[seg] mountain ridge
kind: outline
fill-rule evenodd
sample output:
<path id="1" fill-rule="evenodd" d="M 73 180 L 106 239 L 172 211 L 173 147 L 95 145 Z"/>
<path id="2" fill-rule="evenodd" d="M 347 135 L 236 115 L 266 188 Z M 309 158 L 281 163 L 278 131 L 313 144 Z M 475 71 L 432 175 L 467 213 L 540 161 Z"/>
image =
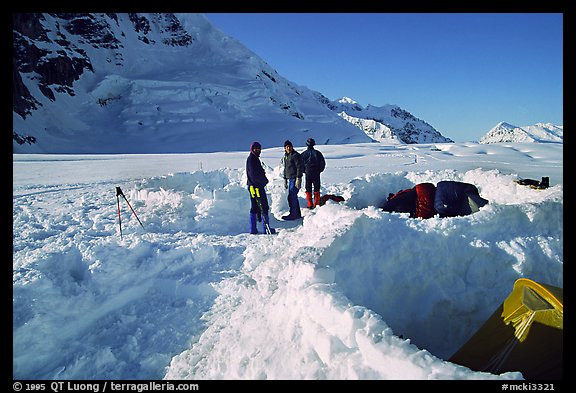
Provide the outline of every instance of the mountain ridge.
<path id="1" fill-rule="evenodd" d="M 334 103 L 320 93 L 286 80 L 265 62 L 239 42 L 218 30 L 201 14 L 62 14 L 18 14 L 14 15 L 13 46 L 13 153 L 149 153 L 225 151 L 242 149 L 253 140 L 260 140 L 264 146 L 280 146 L 285 139 L 291 139 L 296 146 L 302 145 L 310 135 L 320 144 L 371 142 L 378 139 L 333 110 Z M 419 133 L 419 129 L 413 124 L 403 133 Z M 367 114 L 379 112 L 369 106 L 361 109 Z M 220 144 L 210 139 L 221 133 Z M 393 130 L 388 123 L 381 126 Z"/>
<path id="2" fill-rule="evenodd" d="M 330 107 L 342 117 L 364 131 L 369 136 L 373 139 L 380 142 L 395 144 L 444 143 L 452 143 L 452 140 L 443 136 L 429 124 L 396 105 L 389 104 L 379 107 L 372 105 L 367 105 L 365 108 L 354 100 L 348 97 L 342 97 L 341 99 L 331 102 Z"/>

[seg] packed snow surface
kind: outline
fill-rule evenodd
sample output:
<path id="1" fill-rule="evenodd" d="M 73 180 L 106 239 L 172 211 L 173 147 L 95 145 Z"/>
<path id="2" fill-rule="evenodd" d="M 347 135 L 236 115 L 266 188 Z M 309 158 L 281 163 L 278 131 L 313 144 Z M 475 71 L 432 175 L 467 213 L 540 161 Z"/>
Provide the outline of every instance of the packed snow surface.
<path id="1" fill-rule="evenodd" d="M 249 200 L 244 169 L 249 150 L 236 152 L 159 155 L 13 155 L 13 379 L 523 379 L 519 371 L 498 375 L 474 371 L 447 360 L 509 295 L 516 279 L 523 277 L 563 288 L 563 144 L 539 143 L 396 145 L 366 144 L 316 146 L 325 155 L 328 167 L 322 175 L 322 194 L 342 195 L 344 203 L 331 202 L 314 210 L 302 209 L 304 219 L 285 223 L 279 218 L 289 210 L 279 166 L 283 148 L 263 148 L 261 159 L 270 182 L 267 188 L 276 235 L 249 235 Z M 445 179 L 474 183 L 489 204 L 467 217 L 413 219 L 402 213 L 386 213 L 378 207 L 390 194 L 423 182 L 436 183 Z M 518 178 L 540 179 L 548 175 L 551 187 L 540 191 L 514 182 Z M 300 190 L 300 205 L 305 206 L 304 191 Z M 126 198 L 116 194 L 119 186 Z"/>

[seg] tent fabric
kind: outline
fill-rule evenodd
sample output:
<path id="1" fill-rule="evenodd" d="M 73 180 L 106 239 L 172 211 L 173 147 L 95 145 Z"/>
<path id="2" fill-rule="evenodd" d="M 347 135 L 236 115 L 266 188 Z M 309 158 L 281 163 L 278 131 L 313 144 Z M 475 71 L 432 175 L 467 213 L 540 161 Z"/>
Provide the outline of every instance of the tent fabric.
<path id="1" fill-rule="evenodd" d="M 453 181 L 439 181 L 436 187 L 436 192 L 434 206 L 440 217 L 446 217 L 465 216 L 477 212 L 479 208 L 487 204 L 488 200 L 480 197 L 478 189 L 475 185 L 468 183 Z"/>
<path id="2" fill-rule="evenodd" d="M 512 292 L 481 327 L 448 361 L 462 365 L 476 371 L 485 371 L 497 374 L 519 370 L 527 380 L 557 380 L 563 378 L 563 289 L 549 285 L 539 283 L 522 277 L 515 282 Z"/>

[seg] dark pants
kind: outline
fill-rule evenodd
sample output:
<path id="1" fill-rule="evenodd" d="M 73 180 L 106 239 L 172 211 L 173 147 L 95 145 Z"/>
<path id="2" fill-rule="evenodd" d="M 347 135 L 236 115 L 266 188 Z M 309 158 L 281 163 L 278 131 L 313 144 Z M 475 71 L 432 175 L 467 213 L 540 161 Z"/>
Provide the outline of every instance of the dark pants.
<path id="1" fill-rule="evenodd" d="M 295 217 L 301 217 L 301 213 L 299 204 L 298 199 L 298 195 L 299 189 L 295 186 L 296 179 L 289 179 L 288 186 L 288 196 L 287 198 L 290 210 L 290 216 Z"/>
<path id="2" fill-rule="evenodd" d="M 308 192 L 312 192 L 314 189 L 314 192 L 320 192 L 320 173 L 312 173 L 308 174 L 308 172 L 305 176 L 305 191 Z"/>

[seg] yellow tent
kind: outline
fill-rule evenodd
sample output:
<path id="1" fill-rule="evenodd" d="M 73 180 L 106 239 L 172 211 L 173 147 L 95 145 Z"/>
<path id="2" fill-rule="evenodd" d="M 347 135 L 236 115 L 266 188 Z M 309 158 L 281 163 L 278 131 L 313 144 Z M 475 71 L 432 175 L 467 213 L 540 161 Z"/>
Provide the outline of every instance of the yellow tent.
<path id="1" fill-rule="evenodd" d="M 563 378 L 563 289 L 549 285 L 542 284 L 525 278 L 520 278 L 514 284 L 512 292 L 485 323 L 480 328 L 448 361 L 462 365 L 476 371 L 484 371 L 496 374 L 512 371 L 520 371 L 526 380 L 555 380 Z"/>

